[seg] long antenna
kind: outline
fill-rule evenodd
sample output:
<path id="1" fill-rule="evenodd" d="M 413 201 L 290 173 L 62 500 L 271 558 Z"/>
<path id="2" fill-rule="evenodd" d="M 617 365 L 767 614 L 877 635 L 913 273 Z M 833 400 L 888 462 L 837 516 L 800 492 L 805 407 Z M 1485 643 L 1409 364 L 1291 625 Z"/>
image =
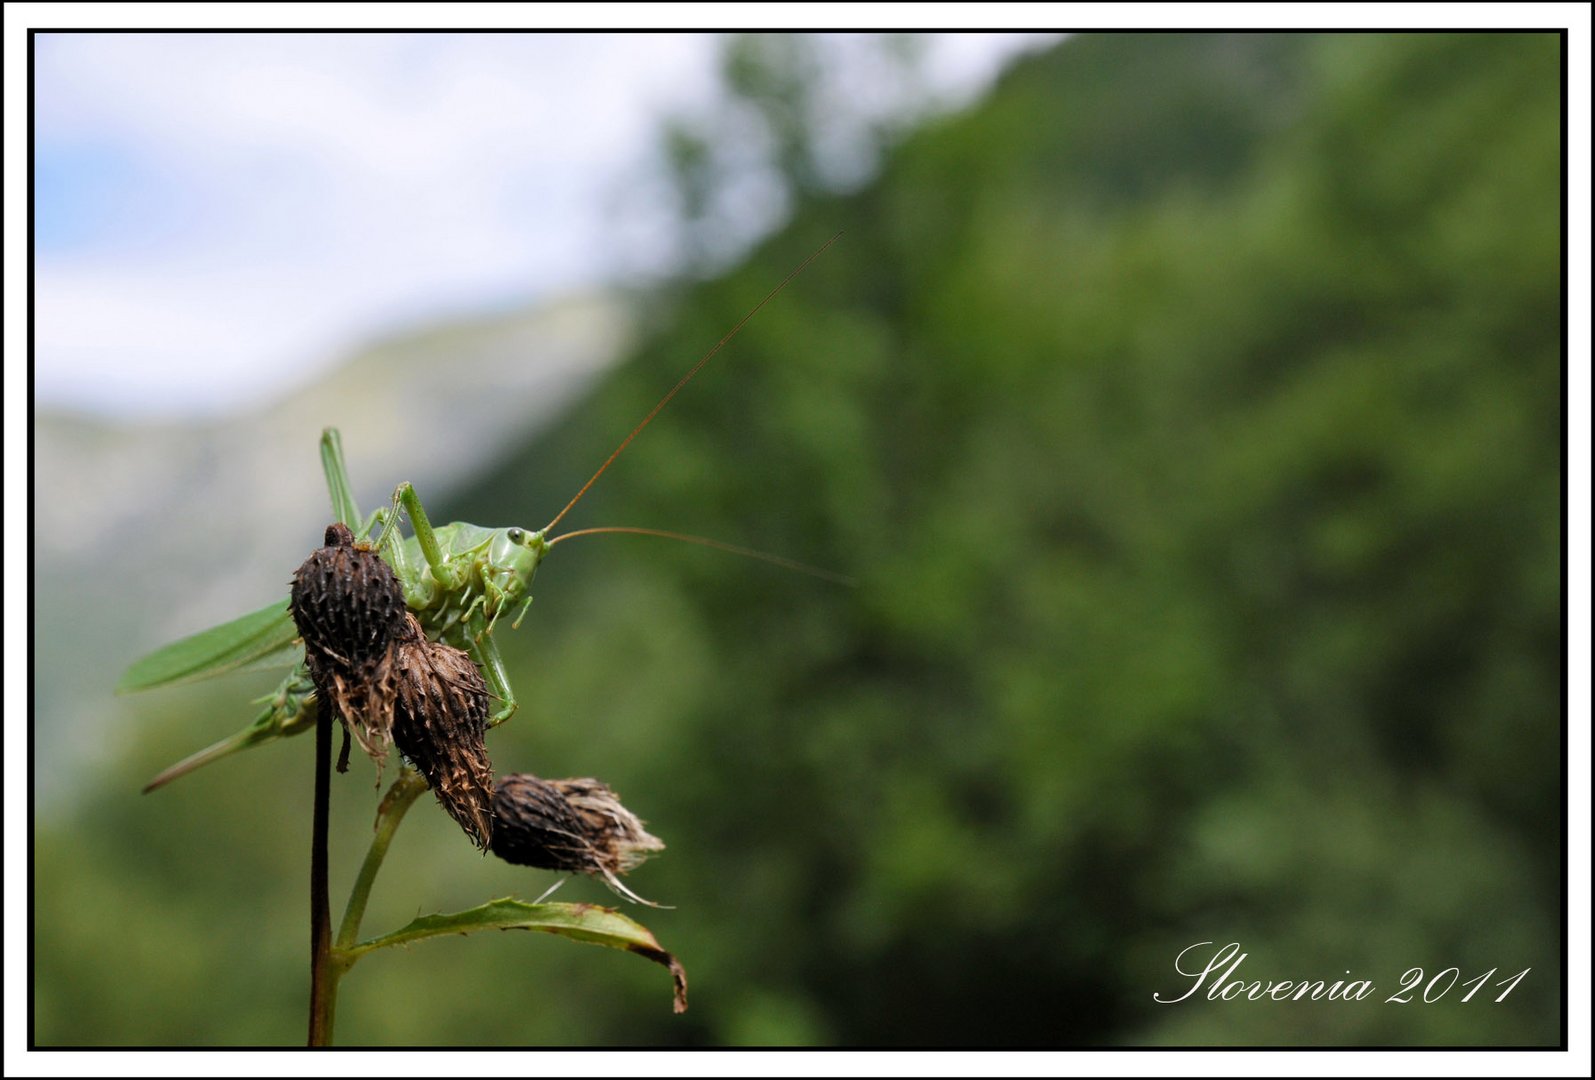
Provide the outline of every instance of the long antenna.
<path id="1" fill-rule="evenodd" d="M 846 586 L 856 586 L 856 581 L 849 577 L 779 556 L 699 536 L 643 527 L 611 526 L 582 529 L 566 533 L 549 541 L 549 548 L 571 538 L 600 534 L 627 534 L 659 537 L 701 545 L 744 557 L 766 562 L 787 569 Z"/>
<path id="2" fill-rule="evenodd" d="M 749 320 L 838 239 L 843 234 L 839 231 L 808 257 L 755 306 L 675 384 L 620 444 L 570 501 L 543 529 L 545 533 L 553 528 L 581 499 L 604 472 L 637 436 L 673 398 L 742 328 Z"/>

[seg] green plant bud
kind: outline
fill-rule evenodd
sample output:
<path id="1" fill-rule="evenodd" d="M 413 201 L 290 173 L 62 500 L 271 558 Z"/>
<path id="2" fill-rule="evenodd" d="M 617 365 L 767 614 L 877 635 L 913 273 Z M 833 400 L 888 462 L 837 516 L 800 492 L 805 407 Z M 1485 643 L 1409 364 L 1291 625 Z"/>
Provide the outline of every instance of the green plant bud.
<path id="1" fill-rule="evenodd" d="M 495 819 L 491 851 L 509 863 L 602 877 L 612 890 L 633 901 L 650 905 L 622 884 L 618 876 L 631 870 L 652 855 L 664 849 L 664 843 L 646 831 L 643 822 L 621 804 L 617 795 L 601 782 L 592 778 L 545 780 L 525 773 L 501 777 L 492 803 Z"/>
<path id="2" fill-rule="evenodd" d="M 466 653 L 441 642 L 428 641 L 414 615 L 406 615 L 374 682 L 378 703 L 391 717 L 391 738 L 400 751 L 426 778 L 438 800 L 479 848 L 487 849 L 492 835 L 493 771 L 485 745 L 489 714 L 489 693 L 483 676 Z"/>

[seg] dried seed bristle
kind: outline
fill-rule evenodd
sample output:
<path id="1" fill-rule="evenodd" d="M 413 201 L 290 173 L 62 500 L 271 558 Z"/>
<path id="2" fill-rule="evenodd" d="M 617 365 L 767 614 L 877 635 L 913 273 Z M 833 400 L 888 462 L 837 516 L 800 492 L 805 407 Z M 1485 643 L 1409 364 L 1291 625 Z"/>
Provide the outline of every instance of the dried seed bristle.
<path id="1" fill-rule="evenodd" d="M 484 678 L 467 654 L 442 642 L 428 641 L 414 615 L 407 615 L 372 683 L 389 720 L 393 744 L 424 774 L 438 800 L 479 848 L 487 849 L 492 835 L 493 771 L 485 745 L 490 699 Z"/>
<path id="2" fill-rule="evenodd" d="M 393 696 L 391 688 L 381 677 L 384 664 L 380 662 L 363 664 L 354 671 L 321 653 L 307 648 L 306 660 L 319 698 L 332 706 L 334 713 L 377 766 L 380 773 L 386 761 L 388 747 L 391 743 Z"/>
<path id="3" fill-rule="evenodd" d="M 512 774 L 499 779 L 493 805 L 495 818 L 491 851 L 512 864 L 602 877 L 615 892 L 637 902 L 648 904 L 617 879 L 666 846 L 645 830 L 643 822 L 621 804 L 617 795 L 602 782 L 589 778 L 546 781 L 531 774 Z"/>

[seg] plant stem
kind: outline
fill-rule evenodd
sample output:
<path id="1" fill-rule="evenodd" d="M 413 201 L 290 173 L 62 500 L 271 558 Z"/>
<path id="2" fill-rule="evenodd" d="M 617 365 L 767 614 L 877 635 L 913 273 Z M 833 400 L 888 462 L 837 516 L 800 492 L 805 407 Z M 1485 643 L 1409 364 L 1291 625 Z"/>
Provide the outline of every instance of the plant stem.
<path id="1" fill-rule="evenodd" d="M 328 814 L 330 779 L 332 709 L 320 708 L 317 724 L 310 883 L 311 887 L 311 925 L 312 947 L 310 1009 L 308 1045 L 314 1047 L 331 1045 L 336 985 L 330 954 L 331 936 L 328 891 Z"/>
<path id="2" fill-rule="evenodd" d="M 404 767 L 379 806 L 375 833 L 351 892 L 336 940 L 336 965 L 338 969 L 333 981 L 354 962 L 343 954 L 355 944 L 371 888 L 396 830 L 408 809 L 420 794 L 429 789 L 425 779 L 415 770 Z"/>
<path id="3" fill-rule="evenodd" d="M 309 1046 L 331 1045 L 338 983 L 357 957 L 347 952 L 355 943 L 372 886 L 398 826 L 412 803 L 429 788 L 424 778 L 413 769 L 403 768 L 379 806 L 375 834 L 351 891 L 334 947 L 331 940 L 327 879 L 327 812 L 331 749 L 330 719 L 317 725 L 317 772 L 312 855 L 312 978 Z"/>

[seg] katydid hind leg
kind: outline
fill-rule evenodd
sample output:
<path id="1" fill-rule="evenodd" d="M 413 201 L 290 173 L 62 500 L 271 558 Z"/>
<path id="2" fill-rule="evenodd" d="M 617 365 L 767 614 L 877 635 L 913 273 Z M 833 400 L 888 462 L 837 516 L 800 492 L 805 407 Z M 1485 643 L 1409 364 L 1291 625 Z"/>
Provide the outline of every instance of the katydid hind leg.
<path id="1" fill-rule="evenodd" d="M 249 727 L 223 739 L 187 757 L 163 770 L 142 788 L 142 793 L 147 794 L 203 766 L 259 744 L 274 736 L 273 732 L 257 722 Z"/>
<path id="2" fill-rule="evenodd" d="M 266 699 L 266 706 L 249 726 L 185 758 L 162 771 L 141 790 L 148 793 L 206 765 L 241 751 L 284 737 L 298 734 L 314 726 L 319 705 L 310 688 L 308 673 L 301 668 L 288 678 L 275 694 Z"/>
<path id="3" fill-rule="evenodd" d="M 353 530 L 361 526 L 361 515 L 352 494 L 352 486 L 348 476 L 341 443 L 341 436 L 337 428 L 324 428 L 320 442 L 320 452 L 333 512 L 337 520 Z"/>

